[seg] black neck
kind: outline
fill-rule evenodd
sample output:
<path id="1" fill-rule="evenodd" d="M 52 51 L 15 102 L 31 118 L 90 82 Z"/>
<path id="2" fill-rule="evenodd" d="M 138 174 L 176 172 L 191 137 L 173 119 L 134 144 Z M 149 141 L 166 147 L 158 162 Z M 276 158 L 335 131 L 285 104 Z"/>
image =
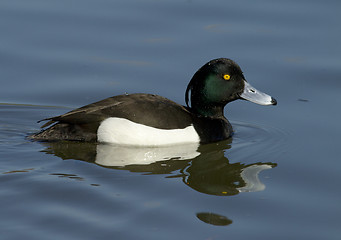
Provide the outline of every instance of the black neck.
<path id="1" fill-rule="evenodd" d="M 206 117 L 217 118 L 224 117 L 224 105 L 215 105 L 205 104 L 201 104 L 195 103 L 197 104 L 192 104 L 191 109 L 191 111 L 197 115 Z"/>

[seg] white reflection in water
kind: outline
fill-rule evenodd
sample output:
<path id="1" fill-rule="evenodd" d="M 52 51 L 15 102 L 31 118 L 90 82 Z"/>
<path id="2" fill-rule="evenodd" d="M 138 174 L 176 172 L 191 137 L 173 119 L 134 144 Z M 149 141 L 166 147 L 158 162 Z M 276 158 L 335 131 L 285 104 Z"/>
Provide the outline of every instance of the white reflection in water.
<path id="1" fill-rule="evenodd" d="M 252 165 L 242 169 L 241 174 L 242 179 L 245 181 L 245 186 L 238 188 L 239 192 L 251 192 L 262 191 L 265 189 L 265 185 L 259 180 L 259 173 L 264 170 L 273 168 L 271 167 L 273 166 L 264 164 L 265 165 Z"/>
<path id="2" fill-rule="evenodd" d="M 192 159 L 196 157 L 201 154 L 197 150 L 199 145 L 197 142 L 192 144 L 188 144 L 178 145 L 159 147 L 144 147 L 124 146 L 108 144 L 101 144 L 97 145 L 97 153 L 95 162 L 100 165 L 105 166 L 118 167 L 137 164 L 142 165 L 150 164 L 155 162 L 173 159 L 177 160 L 181 160 Z"/>

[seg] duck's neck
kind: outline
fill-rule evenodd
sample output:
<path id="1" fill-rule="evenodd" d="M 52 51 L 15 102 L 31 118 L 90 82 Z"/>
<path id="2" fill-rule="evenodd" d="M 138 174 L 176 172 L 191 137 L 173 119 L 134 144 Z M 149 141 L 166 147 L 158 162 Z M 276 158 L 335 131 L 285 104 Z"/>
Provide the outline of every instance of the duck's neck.
<path id="1" fill-rule="evenodd" d="M 215 105 L 205 104 L 193 104 L 191 108 L 191 110 L 194 114 L 205 117 L 217 118 L 224 117 L 224 106 L 226 105 L 219 105 L 213 104 Z"/>

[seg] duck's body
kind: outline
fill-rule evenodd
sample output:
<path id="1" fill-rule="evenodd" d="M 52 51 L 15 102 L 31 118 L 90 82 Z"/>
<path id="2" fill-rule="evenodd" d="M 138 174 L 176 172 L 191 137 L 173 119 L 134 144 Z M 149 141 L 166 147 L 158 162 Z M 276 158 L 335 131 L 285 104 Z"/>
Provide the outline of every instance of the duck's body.
<path id="1" fill-rule="evenodd" d="M 41 127 L 51 126 L 37 134 L 30 135 L 31 139 L 43 141 L 69 140 L 78 141 L 90 141 L 107 142 L 119 144 L 144 145 L 165 145 L 194 142 L 207 143 L 228 139 L 233 133 L 231 125 L 223 114 L 224 106 L 229 102 L 242 97 L 246 87 L 251 87 L 245 81 L 239 66 L 229 59 L 217 59 L 211 61 L 202 67 L 193 77 L 186 91 L 186 107 L 160 96 L 149 94 L 128 94 L 111 97 L 100 101 L 74 110 L 62 115 L 46 119 L 51 120 Z M 266 105 L 275 104 L 275 100 L 266 94 L 262 102 L 255 102 Z M 188 103 L 188 97 L 191 91 L 191 107 Z M 249 90 L 248 94 L 253 93 L 254 89 Z"/>
<path id="2" fill-rule="evenodd" d="M 56 122 L 58 123 L 45 130 L 32 136 L 32 138 L 51 141 L 58 140 L 89 141 L 95 141 L 137 145 L 161 145 L 191 142 L 198 142 L 205 143 L 217 141 L 225 139 L 231 136 L 232 132 L 232 127 L 225 117 L 214 118 L 197 116 L 190 111 L 185 107 L 161 96 L 149 94 L 130 94 L 124 95 L 114 96 L 69 112 L 63 115 L 47 119 L 45 120 L 51 120 L 44 125 L 44 128 Z"/>

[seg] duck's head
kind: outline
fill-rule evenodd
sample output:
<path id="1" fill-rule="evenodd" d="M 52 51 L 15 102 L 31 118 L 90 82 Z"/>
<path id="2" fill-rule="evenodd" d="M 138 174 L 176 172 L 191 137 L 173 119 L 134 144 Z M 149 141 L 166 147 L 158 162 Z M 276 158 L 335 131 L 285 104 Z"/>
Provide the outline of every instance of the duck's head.
<path id="1" fill-rule="evenodd" d="M 251 86 L 245 79 L 241 69 L 234 61 L 224 58 L 221 58 L 212 60 L 200 68 L 193 76 L 186 90 L 185 98 L 187 107 L 188 106 L 193 113 L 208 117 L 219 117 L 223 115 L 223 110 L 225 105 L 230 102 L 238 99 L 242 99 L 263 105 L 275 105 L 278 103 L 275 99 L 268 95 L 259 91 Z M 189 94 L 190 98 L 191 106 L 189 106 Z"/>

